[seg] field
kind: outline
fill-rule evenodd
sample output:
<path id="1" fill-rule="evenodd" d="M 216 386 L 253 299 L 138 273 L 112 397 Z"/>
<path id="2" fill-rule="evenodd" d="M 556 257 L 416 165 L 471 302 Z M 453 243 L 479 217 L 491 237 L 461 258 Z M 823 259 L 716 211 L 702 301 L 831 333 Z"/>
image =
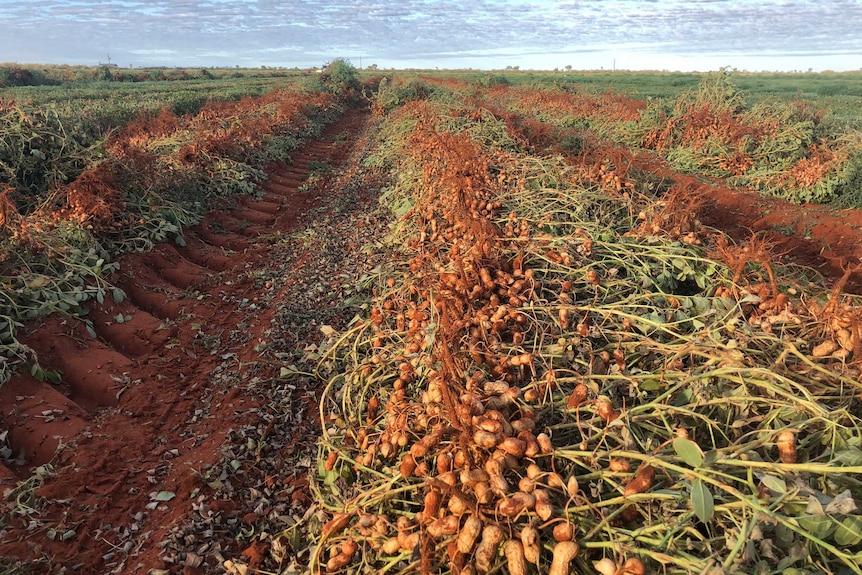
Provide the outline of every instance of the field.
<path id="1" fill-rule="evenodd" d="M 2 188 L 0 254 L 4 297 L 0 307 L 0 482 L 5 489 L 0 526 L 0 573 L 601 573 L 862 573 L 862 433 L 862 313 L 862 139 L 855 107 L 861 97 L 858 75 L 755 76 L 724 71 L 703 75 L 397 73 L 371 76 L 338 61 L 321 75 L 13 88 L 0 96 Z"/>

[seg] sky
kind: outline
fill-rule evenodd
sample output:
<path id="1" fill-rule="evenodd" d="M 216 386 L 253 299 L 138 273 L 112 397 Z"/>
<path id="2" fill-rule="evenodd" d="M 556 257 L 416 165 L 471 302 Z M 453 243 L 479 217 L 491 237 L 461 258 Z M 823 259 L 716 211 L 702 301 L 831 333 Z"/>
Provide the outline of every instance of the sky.
<path id="1" fill-rule="evenodd" d="M 597 70 L 602 69 L 705 71 L 726 67 L 751 71 L 862 70 L 862 0 L 285 0 L 0 0 L 0 62 L 95 65 L 110 62 L 122 67 L 169 66 L 314 67 L 342 56 L 358 67 L 402 68 L 553 69 Z"/>

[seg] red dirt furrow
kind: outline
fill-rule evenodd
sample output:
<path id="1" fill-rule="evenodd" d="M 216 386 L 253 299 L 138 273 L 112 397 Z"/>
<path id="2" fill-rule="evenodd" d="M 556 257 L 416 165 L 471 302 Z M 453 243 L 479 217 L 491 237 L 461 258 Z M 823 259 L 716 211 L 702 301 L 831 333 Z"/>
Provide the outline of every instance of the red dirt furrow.
<path id="1" fill-rule="evenodd" d="M 275 181 L 284 181 L 308 171 L 310 168 L 309 162 L 315 157 L 312 154 L 304 153 L 294 158 L 294 163 L 274 174 L 271 179 Z"/>
<path id="2" fill-rule="evenodd" d="M 782 260 L 801 264 L 816 270 L 832 281 L 842 277 L 844 270 L 842 265 L 862 263 L 862 210 L 847 209 L 840 210 L 820 205 L 796 205 L 780 198 L 765 197 L 752 192 L 719 187 L 711 189 L 700 216 L 703 223 L 722 230 L 739 242 L 743 242 L 751 237 L 752 233 L 759 233 L 775 246 L 774 251 Z M 848 293 L 862 294 L 862 274 L 856 273 L 850 276 L 843 290 Z"/>
<path id="3" fill-rule="evenodd" d="M 262 196 L 262 200 L 275 205 L 281 206 L 281 203 L 284 199 L 286 195 L 273 193 L 271 192 L 267 192 Z"/>
<path id="4" fill-rule="evenodd" d="M 122 288 L 134 304 L 139 308 L 162 320 L 173 320 L 178 318 L 183 312 L 188 303 L 184 298 L 182 291 L 161 278 L 156 271 L 147 265 L 143 257 L 130 257 L 125 258 L 123 267 L 114 280 L 118 287 Z"/>
<path id="5" fill-rule="evenodd" d="M 193 232 L 189 232 L 184 235 L 186 246 L 177 246 L 177 251 L 186 259 L 202 267 L 215 271 L 223 271 L 231 267 L 232 263 L 230 258 L 226 256 L 222 248 L 206 242 L 197 234 Z"/>
<path id="6" fill-rule="evenodd" d="M 293 171 L 285 172 L 275 179 L 275 183 L 284 186 L 286 186 L 291 189 L 301 185 L 305 180 L 311 170 L 305 169 L 293 168 Z"/>
<path id="7" fill-rule="evenodd" d="M 265 233 L 265 228 L 261 226 L 257 226 L 246 220 L 235 217 L 231 213 L 220 212 L 210 215 L 210 224 L 214 224 L 234 234 L 248 238 L 253 238 Z"/>
<path id="8" fill-rule="evenodd" d="M 89 425 L 89 414 L 80 406 L 46 382 L 39 381 L 26 374 L 20 374 L 0 387 L 0 405 L 6 406 L 15 405 L 15 410 L 5 416 L 4 424 L 9 430 L 9 442 L 19 453 L 22 449 L 29 466 L 38 466 L 49 462 L 53 457 L 59 443 L 73 437 Z"/>
<path id="9" fill-rule="evenodd" d="M 241 203 L 245 208 L 255 210 L 259 212 L 273 215 L 278 214 L 281 209 L 281 203 L 277 201 L 255 201 L 248 199 L 244 199 Z"/>
<path id="10" fill-rule="evenodd" d="M 654 178 L 673 181 L 686 192 L 689 198 L 695 200 L 695 214 L 703 224 L 721 231 L 742 245 L 756 235 L 770 243 L 777 262 L 797 264 L 816 270 L 831 284 L 843 277 L 844 266 L 862 262 L 862 210 L 854 209 L 839 210 L 828 206 L 813 204 L 798 205 L 781 198 L 762 195 L 752 190 L 728 187 L 720 181 L 706 182 L 693 175 L 681 174 L 671 170 L 665 161 L 641 153 L 633 159 L 632 165 L 648 173 Z M 843 289 L 845 293 L 862 294 L 862 274 L 852 274 Z M 671 206 L 670 209 L 685 210 L 686 206 Z"/>
<path id="11" fill-rule="evenodd" d="M 182 289 L 187 289 L 200 283 L 202 279 L 211 275 L 209 270 L 184 258 L 172 244 L 159 244 L 151 253 L 147 254 L 146 261 L 160 276 L 176 287 Z"/>
<path id="12" fill-rule="evenodd" d="M 270 226 L 275 222 L 276 218 L 275 214 L 260 211 L 248 207 L 235 210 L 230 214 L 236 218 L 247 221 L 260 226 Z"/>
<path id="13" fill-rule="evenodd" d="M 262 189 L 275 194 L 283 195 L 288 194 L 297 186 L 303 182 L 305 178 L 302 176 L 286 176 L 275 180 L 266 182 L 262 185 Z"/>
<path id="14" fill-rule="evenodd" d="M 132 363 L 130 359 L 89 334 L 80 320 L 53 315 L 40 324 L 28 326 L 20 340 L 35 350 L 42 364 L 63 374 L 62 383 L 68 386 L 70 399 L 88 411 L 94 411 L 101 407 L 118 405 L 118 398 L 124 378 L 132 369 Z"/>
<path id="15" fill-rule="evenodd" d="M 706 225 L 726 234 L 739 244 L 745 244 L 755 235 L 773 246 L 774 259 L 780 263 L 801 265 L 815 270 L 822 275 L 829 286 L 842 278 L 846 267 L 862 263 L 862 209 L 837 209 L 829 206 L 814 204 L 797 205 L 781 198 L 762 195 L 753 190 L 729 186 L 721 180 L 705 180 L 695 175 L 683 174 L 672 169 L 665 160 L 651 153 L 630 154 L 627 150 L 609 147 L 599 147 L 590 155 L 575 155 L 563 152 L 574 165 L 599 160 L 602 153 L 626 158 L 624 164 L 648 174 L 657 181 L 671 182 L 684 193 L 666 203 L 668 213 L 683 214 L 688 220 L 693 216 Z M 862 294 L 862 273 L 854 272 L 843 287 L 845 293 Z"/>
<path id="16" fill-rule="evenodd" d="M 129 357 L 139 357 L 158 352 L 176 334 L 176 327 L 168 325 L 149 313 L 137 307 L 127 299 L 119 303 L 108 297 L 102 305 L 92 306 L 87 318 L 92 322 L 92 326 L 98 337 L 105 341 L 113 348 Z"/>
<path id="17" fill-rule="evenodd" d="M 196 235 L 200 237 L 203 241 L 212 246 L 228 250 L 237 251 L 242 251 L 248 248 L 249 244 L 247 238 L 238 234 L 223 229 L 223 226 L 217 225 L 222 230 L 214 230 L 211 224 L 214 223 L 212 216 L 191 229 Z"/>
<path id="18" fill-rule="evenodd" d="M 0 487 L 5 489 L 9 489 L 13 486 L 17 479 L 16 475 L 4 464 L 0 463 Z"/>
<path id="19" fill-rule="evenodd" d="M 44 573 L 146 573 L 152 569 L 172 569 L 170 573 L 199 573 L 162 562 L 158 545 L 172 525 L 189 513 L 191 497 L 211 491 L 198 472 L 217 461 L 227 433 L 252 420 L 261 399 L 240 385 L 259 356 L 254 347 L 266 337 L 275 309 L 257 305 L 267 287 L 253 279 L 255 272 L 266 272 L 266 236 L 275 232 L 289 234 L 301 214 L 319 202 L 314 187 L 298 189 L 310 172 L 310 162 L 333 163 L 344 152 L 334 143 L 338 137 L 360 131 L 367 115 L 354 109 L 340 123 L 327 128 L 321 138 L 298 153 L 291 164 L 275 162 L 268 171 L 273 181 L 263 184 L 266 200 L 241 199 L 239 209 L 210 211 L 199 225 L 187 231 L 185 247 L 161 243 L 151 253 L 120 256 L 120 271 L 111 279 L 127 295 L 120 303 L 109 298 L 82 319 L 51 316 L 22 330 L 21 339 L 38 353 L 42 367 L 60 376 L 56 386 L 20 373 L 0 389 L 0 431 L 16 455 L 22 454 L 22 465 L 0 465 L 0 486 L 28 478 L 34 467 L 50 461 L 56 471 L 35 491 L 46 503 L 35 515 L 10 516 L 0 532 L 0 557 L 37 562 Z M 67 540 L 47 537 L 48 532 L 75 532 Z M 212 500 L 208 503 L 213 511 L 235 503 Z M 132 546 L 119 552 L 117 543 L 121 535 Z M 267 367 L 254 366 L 255 373 L 264 377 Z"/>

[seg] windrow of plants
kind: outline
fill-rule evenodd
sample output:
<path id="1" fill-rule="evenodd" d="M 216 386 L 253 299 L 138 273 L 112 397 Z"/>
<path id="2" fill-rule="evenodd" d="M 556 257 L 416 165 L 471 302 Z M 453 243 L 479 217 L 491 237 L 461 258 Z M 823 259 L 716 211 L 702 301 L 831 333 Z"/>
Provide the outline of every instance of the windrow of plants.
<path id="1" fill-rule="evenodd" d="M 641 118 L 638 133 L 642 147 L 660 152 L 674 169 L 688 173 L 698 173 L 727 179 L 730 183 L 749 187 L 799 203 L 804 202 L 834 204 L 843 207 L 862 208 L 862 134 L 837 123 L 828 113 L 805 101 L 767 99 L 749 105 L 747 95 L 731 84 L 729 73 L 722 71 L 704 78 L 697 90 L 683 94 L 671 105 L 662 103 L 648 107 Z"/>
<path id="2" fill-rule="evenodd" d="M 323 425 L 316 476 L 311 480 L 318 507 L 305 518 L 312 545 L 293 526 L 271 543 L 271 552 L 303 560 L 311 573 L 597 573 L 608 575 L 655 573 L 862 573 L 862 463 L 859 362 L 862 321 L 858 299 L 800 280 L 796 271 L 776 264 L 764 243 L 736 245 L 719 233 L 686 242 L 644 229 L 638 216 L 656 203 L 650 183 L 632 179 L 623 194 L 594 180 L 587 170 L 558 156 L 531 152 L 504 120 L 481 112 L 484 102 L 438 85 L 423 90 L 384 82 L 388 105 L 378 105 L 380 137 L 376 154 L 367 162 L 390 169 L 393 183 L 381 200 L 393 210 L 389 264 L 382 269 L 368 313 L 324 345 L 317 373 L 326 383 L 319 414 Z"/>
<path id="3" fill-rule="evenodd" d="M 494 111 L 508 110 L 557 129 L 571 149 L 577 153 L 579 140 L 590 134 L 630 147 L 632 151 L 647 150 L 659 153 L 675 171 L 725 180 L 728 184 L 748 187 L 798 203 L 804 202 L 830 204 L 840 207 L 862 208 L 862 133 L 825 109 L 820 109 L 810 101 L 781 98 L 753 98 L 735 86 L 727 70 L 704 76 L 696 89 L 686 91 L 676 97 L 639 101 L 612 92 L 599 93 L 571 86 L 541 88 L 496 86 L 486 90 L 463 82 L 458 88 L 461 93 L 471 93 Z M 548 136 L 546 128 L 539 136 Z"/>
<path id="4" fill-rule="evenodd" d="M 3 140 L 0 147 L 0 280 L 3 289 L 0 304 L 0 383 L 9 377 L 14 364 L 24 362 L 36 376 L 46 376 L 33 353 L 16 339 L 15 330 L 25 321 L 52 313 L 85 314 L 85 302 L 101 303 L 108 295 L 121 300 L 124 294 L 112 286 L 108 275 L 117 268 L 111 257 L 129 251 L 147 251 L 160 241 L 183 242 L 183 228 L 198 222 L 202 214 L 217 202 L 238 194 L 256 193 L 256 182 L 266 178 L 262 168 L 271 161 L 289 161 L 290 152 L 340 114 L 355 88 L 355 71 L 345 66 L 334 66 L 332 75 L 318 80 L 317 90 L 297 85 L 235 100 L 210 100 L 196 114 L 178 115 L 165 108 L 157 113 L 146 113 L 100 139 L 77 124 L 70 127 L 52 108 L 34 109 L 9 101 L 0 105 Z"/>
<path id="5" fill-rule="evenodd" d="M 284 79 L 251 77 L 240 79 L 207 81 L 191 80 L 169 83 L 150 82 L 135 84 L 86 83 L 55 86 L 0 88 L 3 141 L 2 161 L 6 164 L 3 168 L 6 177 L 13 177 L 13 171 L 18 171 L 20 159 L 14 155 L 36 149 L 45 154 L 47 161 L 64 163 L 64 156 L 79 156 L 84 153 L 88 161 L 98 160 L 102 151 L 97 144 L 127 123 L 145 115 L 156 115 L 165 108 L 177 115 L 195 115 L 209 101 L 236 101 L 248 96 L 260 96 L 275 89 L 292 85 Z M 301 89 L 310 89 L 310 79 L 292 80 Z M 38 154 L 29 160 L 34 163 L 41 159 Z M 73 179 L 74 174 L 61 174 Z"/>

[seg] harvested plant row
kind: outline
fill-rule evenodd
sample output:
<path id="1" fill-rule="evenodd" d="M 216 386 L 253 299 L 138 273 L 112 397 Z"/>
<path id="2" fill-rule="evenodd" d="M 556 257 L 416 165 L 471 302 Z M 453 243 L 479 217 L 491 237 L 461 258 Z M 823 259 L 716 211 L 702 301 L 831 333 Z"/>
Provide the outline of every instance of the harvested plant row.
<path id="1" fill-rule="evenodd" d="M 204 211 L 234 195 L 255 193 L 255 183 L 265 177 L 262 167 L 269 162 L 287 159 L 305 137 L 315 134 L 343 108 L 345 91 L 334 85 L 314 92 L 295 87 L 277 89 L 258 97 L 247 97 L 234 101 L 209 101 L 194 115 L 177 116 L 166 109 L 157 114 L 145 114 L 99 143 L 78 141 L 78 129 L 67 128 L 52 110 L 28 111 L 14 103 L 2 103 L 2 121 L 16 129 L 4 129 L 4 138 L 20 138 L 3 146 L 0 198 L 0 273 L 4 292 L 0 308 L 0 382 L 8 379 L 14 364 L 24 362 L 38 378 L 57 378 L 40 367 L 34 353 L 19 342 L 14 334 L 21 322 L 55 312 L 84 315 L 86 302 L 94 300 L 100 305 L 108 294 L 120 302 L 124 296 L 107 278 L 117 268 L 110 259 L 119 253 L 151 250 L 156 243 L 168 240 L 183 245 L 183 228 L 196 223 Z M 5 157 L 14 150 L 22 156 Z M 94 156 L 91 147 L 102 150 Z"/>
<path id="2" fill-rule="evenodd" d="M 726 180 L 729 184 L 748 187 L 798 203 L 818 203 L 857 208 L 862 206 L 859 190 L 862 183 L 862 133 L 846 126 L 810 101 L 770 99 L 752 102 L 749 96 L 734 85 L 730 71 L 723 70 L 703 77 L 697 89 L 685 92 L 673 99 L 636 100 L 612 93 L 595 94 L 578 87 L 562 86 L 558 89 L 510 88 L 499 86 L 485 90 L 463 83 L 453 86 L 460 93 L 469 95 L 493 112 L 515 112 L 524 116 L 520 123 L 534 140 L 549 141 L 556 135 L 559 148 L 577 153 L 596 136 L 629 146 L 632 151 L 646 150 L 660 154 L 676 171 Z"/>
<path id="3" fill-rule="evenodd" d="M 862 496 L 859 399 L 862 323 L 856 301 L 841 294 L 841 281 L 831 292 L 795 280 L 790 271 L 775 264 L 767 245 L 755 242 L 739 246 L 695 228 L 686 242 L 642 226 L 640 216 L 661 200 L 635 172 L 618 181 L 604 181 L 586 166 L 528 151 L 521 137 L 473 93 L 467 99 L 437 84 L 395 98 L 392 84 L 379 110 L 382 136 L 375 161 L 391 167 L 395 183 L 384 197 L 397 218 L 391 234 L 392 259 L 366 315 L 332 341 L 318 371 L 325 380 L 318 475 L 312 485 L 322 513 L 309 515 L 314 542 L 307 560 L 311 572 L 442 573 L 641 573 L 862 572 L 862 521 L 855 503 Z M 508 94 L 497 87 L 494 107 Z"/>

